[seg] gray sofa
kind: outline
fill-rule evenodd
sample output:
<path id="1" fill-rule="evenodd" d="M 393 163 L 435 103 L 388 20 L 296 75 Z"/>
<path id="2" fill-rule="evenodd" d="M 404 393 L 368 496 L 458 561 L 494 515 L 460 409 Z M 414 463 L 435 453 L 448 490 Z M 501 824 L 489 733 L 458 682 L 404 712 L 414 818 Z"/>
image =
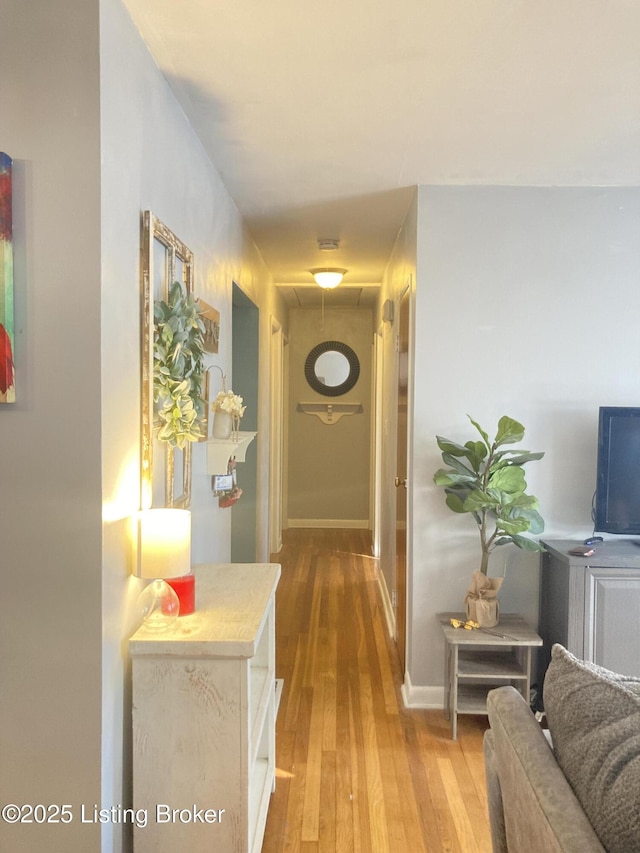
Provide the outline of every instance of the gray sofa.
<path id="1" fill-rule="evenodd" d="M 488 711 L 491 728 L 485 733 L 484 748 L 490 823 L 494 853 L 592 853 L 605 851 L 558 764 L 545 734 L 519 692 L 514 687 L 506 686 L 489 691 Z"/>
<path id="2" fill-rule="evenodd" d="M 640 679 L 618 674 L 574 657 L 564 648 L 556 643 L 544 682 L 544 702 L 551 737 L 546 736 L 521 695 L 508 685 L 489 691 L 488 712 L 491 728 L 486 732 L 484 746 L 490 821 L 494 853 L 528 853 L 533 850 L 548 853 L 590 853 L 595 850 L 610 853 L 640 853 Z"/>

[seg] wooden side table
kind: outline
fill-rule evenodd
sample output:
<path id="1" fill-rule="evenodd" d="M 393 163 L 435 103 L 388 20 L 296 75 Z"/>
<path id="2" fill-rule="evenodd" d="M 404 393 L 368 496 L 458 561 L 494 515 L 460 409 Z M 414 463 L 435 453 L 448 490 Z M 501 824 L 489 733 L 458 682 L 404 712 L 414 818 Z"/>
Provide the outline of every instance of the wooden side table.
<path id="1" fill-rule="evenodd" d="M 499 624 L 488 630 L 455 628 L 450 623 L 451 618 L 465 620 L 463 613 L 437 613 L 445 639 L 445 714 L 451 722 L 453 740 L 457 739 L 457 714 L 487 714 L 486 697 L 490 689 L 510 683 L 522 694 L 528 705 L 531 677 L 531 649 L 542 645 L 542 639 L 516 614 L 501 614 Z"/>

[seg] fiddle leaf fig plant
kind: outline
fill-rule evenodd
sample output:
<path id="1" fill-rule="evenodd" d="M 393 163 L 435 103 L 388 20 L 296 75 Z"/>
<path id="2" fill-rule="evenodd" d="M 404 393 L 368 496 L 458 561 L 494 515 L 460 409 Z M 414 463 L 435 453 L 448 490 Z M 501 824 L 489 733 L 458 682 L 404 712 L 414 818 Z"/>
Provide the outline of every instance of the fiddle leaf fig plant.
<path id="1" fill-rule="evenodd" d="M 500 417 L 496 435 L 492 441 L 478 423 L 468 416 L 471 423 L 479 433 L 481 440 L 471 440 L 462 445 L 440 436 L 436 437 L 443 461 L 449 467 L 439 469 L 434 476 L 435 485 L 444 487 L 447 506 L 456 513 L 471 513 L 479 529 L 481 549 L 481 573 L 487 574 L 490 553 L 499 546 L 511 543 L 524 550 L 542 551 L 544 546 L 522 534 L 540 534 L 544 529 L 544 522 L 538 511 L 538 499 L 526 493 L 527 488 L 523 468 L 526 463 L 543 458 L 544 453 L 512 449 L 503 446 L 520 442 L 524 438 L 525 429 L 518 421 L 506 416 Z"/>
<path id="2" fill-rule="evenodd" d="M 170 287 L 167 301 L 157 300 L 154 306 L 154 400 L 156 416 L 157 439 L 183 450 L 188 442 L 199 441 L 203 436 L 201 424 L 204 413 L 204 400 L 202 396 L 202 389 L 204 374 L 204 327 L 196 300 L 191 294 L 186 293 L 182 284 L 177 280 Z"/>

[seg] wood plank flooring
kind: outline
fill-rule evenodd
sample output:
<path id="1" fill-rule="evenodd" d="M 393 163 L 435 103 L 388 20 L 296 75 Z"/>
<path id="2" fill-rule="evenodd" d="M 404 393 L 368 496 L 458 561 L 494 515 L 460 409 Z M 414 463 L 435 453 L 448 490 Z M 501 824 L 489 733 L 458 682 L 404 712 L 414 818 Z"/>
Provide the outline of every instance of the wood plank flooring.
<path id="1" fill-rule="evenodd" d="M 458 742 L 451 741 L 449 724 L 441 711 L 404 710 L 400 693 L 401 679 L 397 650 L 388 636 L 368 531 L 286 530 L 283 549 L 271 559 L 283 566 L 276 604 L 277 677 L 285 679 L 277 724 L 276 791 L 272 796 L 262 853 L 293 851 L 304 853 L 368 853 L 490 853 L 491 847 L 486 803 L 482 740 L 487 724 L 485 717 L 459 717 Z"/>

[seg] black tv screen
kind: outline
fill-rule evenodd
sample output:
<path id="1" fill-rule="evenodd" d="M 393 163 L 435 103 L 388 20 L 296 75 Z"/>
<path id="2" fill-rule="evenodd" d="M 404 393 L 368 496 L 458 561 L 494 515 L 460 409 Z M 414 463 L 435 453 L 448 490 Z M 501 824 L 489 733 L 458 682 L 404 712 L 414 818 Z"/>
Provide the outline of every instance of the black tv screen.
<path id="1" fill-rule="evenodd" d="M 601 407 L 599 411 L 599 424 L 597 466 L 597 478 L 595 502 L 595 531 L 617 534 L 640 534 L 640 407 Z"/>

